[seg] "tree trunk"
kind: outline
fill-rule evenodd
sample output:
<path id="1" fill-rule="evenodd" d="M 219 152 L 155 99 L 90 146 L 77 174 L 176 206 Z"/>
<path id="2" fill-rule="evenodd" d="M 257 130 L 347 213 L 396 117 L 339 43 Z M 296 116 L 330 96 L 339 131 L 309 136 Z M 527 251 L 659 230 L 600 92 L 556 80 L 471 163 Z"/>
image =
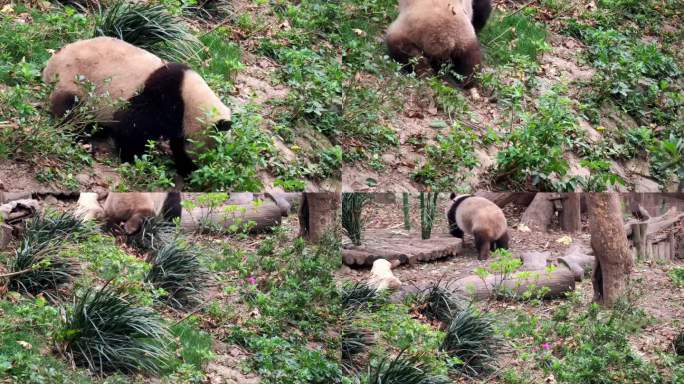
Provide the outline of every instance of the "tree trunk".
<path id="1" fill-rule="evenodd" d="M 594 291 L 594 300 L 607 307 L 612 307 L 626 288 L 629 276 L 633 266 L 633 262 L 622 220 L 622 212 L 619 195 L 615 193 L 591 193 L 586 195 L 589 211 L 589 222 L 591 237 L 591 245 L 594 252 L 596 263 L 592 279 Z"/>
<path id="2" fill-rule="evenodd" d="M 562 202 L 562 211 L 560 217 L 560 225 L 563 230 L 570 233 L 575 233 L 580 231 L 581 227 L 581 218 L 580 214 L 581 210 L 580 201 L 580 193 L 566 193 L 562 195 L 564 198 Z"/>
<path id="3" fill-rule="evenodd" d="M 551 198 L 555 197 L 555 194 L 551 193 L 537 193 L 532 202 L 524 212 L 521 219 L 521 224 L 524 224 L 532 230 L 546 232 L 554 213 L 554 206 Z"/>
<path id="4" fill-rule="evenodd" d="M 311 242 L 317 242 L 321 240 L 327 232 L 335 230 L 336 220 L 338 215 L 337 211 L 340 206 L 341 194 L 332 192 L 326 192 L 324 193 L 304 193 L 303 195 L 299 213 L 300 229 L 300 235 Z"/>

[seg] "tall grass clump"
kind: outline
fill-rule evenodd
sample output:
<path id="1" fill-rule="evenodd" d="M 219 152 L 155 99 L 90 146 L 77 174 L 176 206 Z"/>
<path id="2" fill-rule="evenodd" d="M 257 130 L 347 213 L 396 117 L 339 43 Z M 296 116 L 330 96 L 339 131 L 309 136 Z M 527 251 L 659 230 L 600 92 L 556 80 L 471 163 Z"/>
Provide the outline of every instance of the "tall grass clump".
<path id="1" fill-rule="evenodd" d="M 368 378 L 366 384 L 446 384 L 451 382 L 448 378 L 431 374 L 426 366 L 421 362 L 417 356 L 408 357 L 403 356 L 403 351 L 392 360 L 387 357 L 383 358 L 376 367 L 369 367 Z"/>
<path id="2" fill-rule="evenodd" d="M 205 270 L 192 250 L 176 242 L 171 242 L 164 245 L 159 249 L 154 251 L 148 261 L 152 266 L 144 279 L 156 288 L 164 291 L 162 299 L 175 308 L 182 308 L 191 307 L 199 303 L 199 294 L 206 284 L 208 278 Z"/>
<path id="3" fill-rule="evenodd" d="M 202 46 L 198 39 L 194 37 L 180 19 L 170 14 L 162 4 L 129 2 L 125 1 L 118 1 L 101 10 L 96 24 L 95 35 L 115 37 L 151 52 L 166 60 L 189 63 L 198 61 L 199 56 Z"/>
<path id="4" fill-rule="evenodd" d="M 372 199 L 372 195 L 367 193 L 343 193 L 342 200 L 342 225 L 347 235 L 351 240 L 354 245 L 361 245 L 361 236 L 363 228 L 363 224 L 361 216 L 364 205 Z"/>
<path id="5" fill-rule="evenodd" d="M 70 213 L 53 213 L 48 212 L 39 215 L 27 221 L 22 238 L 8 266 L 9 273 L 5 275 L 9 289 L 20 292 L 34 295 L 42 292 L 50 296 L 56 289 L 69 283 L 73 278 L 79 274 L 79 268 L 74 260 L 59 254 L 69 241 L 83 237 L 88 233 L 87 226 Z"/>
<path id="6" fill-rule="evenodd" d="M 347 284 L 342 287 L 339 292 L 342 308 L 348 311 L 352 311 L 362 307 L 371 305 L 378 302 L 379 296 L 376 289 L 364 283 L 357 282 L 353 284 Z"/>
<path id="7" fill-rule="evenodd" d="M 122 288 L 114 288 L 108 284 L 99 289 L 90 288 L 75 298 L 72 306 L 66 310 L 61 329 L 58 335 L 59 347 L 76 366 L 88 368 L 93 373 L 102 374 L 114 371 L 131 372 L 142 371 L 152 373 L 160 373 L 171 359 L 167 349 L 170 338 L 169 330 L 160 317 L 150 308 L 139 306 L 135 298 Z"/>
<path id="8" fill-rule="evenodd" d="M 145 218 L 139 231 L 132 235 L 126 238 L 126 243 L 141 251 L 146 251 L 160 249 L 165 245 L 172 242 L 176 239 L 178 232 L 176 226 L 161 216 L 152 216 L 154 217 Z"/>
<path id="9" fill-rule="evenodd" d="M 439 282 L 429 286 L 419 293 L 417 301 L 419 312 L 431 320 L 437 320 L 444 324 L 448 325 L 455 314 L 463 311 L 463 306 L 457 296 L 445 286 L 441 286 Z"/>
<path id="10" fill-rule="evenodd" d="M 494 368 L 496 356 L 502 345 L 501 340 L 495 333 L 494 321 L 491 317 L 468 308 L 454 315 L 446 329 L 446 334 L 440 349 L 452 357 L 458 359 L 458 362 L 452 365 L 453 369 L 467 376 L 476 377 Z"/>

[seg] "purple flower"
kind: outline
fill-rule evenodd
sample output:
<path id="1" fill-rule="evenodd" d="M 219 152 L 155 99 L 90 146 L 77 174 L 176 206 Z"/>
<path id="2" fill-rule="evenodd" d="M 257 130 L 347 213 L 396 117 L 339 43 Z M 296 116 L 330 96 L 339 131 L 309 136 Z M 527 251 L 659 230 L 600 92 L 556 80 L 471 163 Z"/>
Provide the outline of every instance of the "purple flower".
<path id="1" fill-rule="evenodd" d="M 546 342 L 541 345 L 542 349 L 547 350 L 549 350 L 551 348 L 549 343 Z"/>
<path id="2" fill-rule="evenodd" d="M 246 279 L 250 284 L 255 285 L 256 283 L 256 279 L 252 276 L 251 275 L 246 278 Z"/>

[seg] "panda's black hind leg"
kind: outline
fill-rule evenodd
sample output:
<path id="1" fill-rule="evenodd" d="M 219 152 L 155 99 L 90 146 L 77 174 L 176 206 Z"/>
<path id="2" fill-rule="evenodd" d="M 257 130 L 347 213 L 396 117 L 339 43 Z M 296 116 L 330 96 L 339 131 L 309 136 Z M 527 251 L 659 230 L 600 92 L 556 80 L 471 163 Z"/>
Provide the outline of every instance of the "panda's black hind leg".
<path id="1" fill-rule="evenodd" d="M 186 150 L 186 142 L 185 138 L 173 138 L 169 139 L 170 148 L 172 152 L 175 165 L 177 171 L 181 176 L 186 177 L 190 174 L 197 169 L 192 160 L 188 154 Z"/>
<path id="2" fill-rule="evenodd" d="M 484 27 L 492 11 L 491 0 L 473 0 L 472 5 L 473 9 L 472 24 L 476 32 L 479 33 Z"/>

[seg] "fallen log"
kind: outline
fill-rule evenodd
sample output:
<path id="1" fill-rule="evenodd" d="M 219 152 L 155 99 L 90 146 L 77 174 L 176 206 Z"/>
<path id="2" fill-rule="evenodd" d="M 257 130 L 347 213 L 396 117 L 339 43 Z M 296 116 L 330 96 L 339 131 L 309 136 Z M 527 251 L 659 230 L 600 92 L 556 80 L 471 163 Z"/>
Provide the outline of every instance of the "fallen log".
<path id="1" fill-rule="evenodd" d="M 511 276 L 505 277 L 499 274 L 484 277 L 472 276 L 453 281 L 450 286 L 454 291 L 474 300 L 482 300 L 501 297 L 523 298 L 529 295 L 539 295 L 545 299 L 557 298 L 570 291 L 575 289 L 575 279 L 573 273 L 562 265 L 551 272 L 545 271 L 529 271 L 517 272 Z"/>
<path id="2" fill-rule="evenodd" d="M 40 205 L 38 201 L 33 199 L 22 199 L 18 200 L 14 200 L 4 204 L 0 205 L 0 221 L 9 224 L 16 222 L 33 215 L 39 210 Z"/>
<path id="3" fill-rule="evenodd" d="M 561 257 L 556 260 L 570 270 L 573 274 L 575 281 L 580 281 L 593 270 L 595 262 L 595 257 L 588 254 L 592 252 L 578 243 L 573 243 L 566 253 Z"/>
<path id="4" fill-rule="evenodd" d="M 216 232 L 233 232 L 247 229 L 251 233 L 256 233 L 268 231 L 274 227 L 281 224 L 282 214 L 281 208 L 271 201 L 264 201 L 263 203 L 257 204 L 233 204 L 211 208 L 199 207 L 189 210 L 185 209 L 182 211 L 180 223 L 182 230 L 189 232 L 203 231 Z"/>
<path id="5" fill-rule="evenodd" d="M 626 235 L 630 237 L 633 232 L 635 224 L 647 224 L 647 229 L 645 235 L 648 236 L 672 225 L 676 223 L 680 220 L 684 219 L 684 212 L 679 212 L 675 207 L 671 207 L 664 215 L 653 217 L 645 221 L 629 220 L 624 225 Z"/>

